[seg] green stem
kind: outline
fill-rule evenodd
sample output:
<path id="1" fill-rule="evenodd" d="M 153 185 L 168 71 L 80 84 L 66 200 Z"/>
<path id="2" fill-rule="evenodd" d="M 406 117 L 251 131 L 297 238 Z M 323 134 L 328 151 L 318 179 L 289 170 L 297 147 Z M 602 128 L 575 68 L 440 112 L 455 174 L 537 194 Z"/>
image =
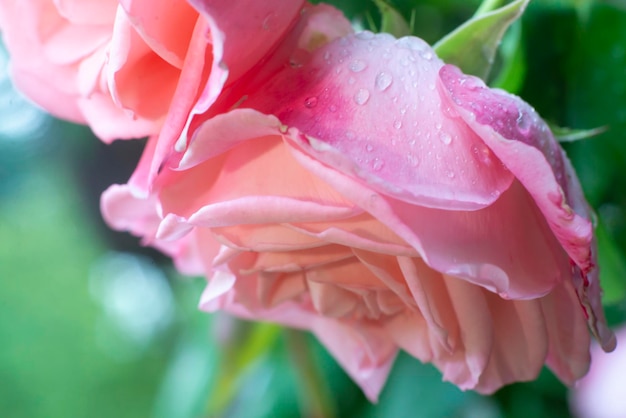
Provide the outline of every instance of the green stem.
<path id="1" fill-rule="evenodd" d="M 232 338 L 222 349 L 222 358 L 219 365 L 217 382 L 208 401 L 207 412 L 209 416 L 222 416 L 224 412 L 231 404 L 238 392 L 242 377 L 253 363 L 271 350 L 279 336 L 281 331 L 281 327 L 267 323 L 251 323 L 244 321 L 236 321 L 237 330 Z"/>
<path id="2" fill-rule="evenodd" d="M 333 418 L 337 416 L 331 393 L 323 377 L 320 373 L 307 339 L 307 334 L 301 331 L 293 330 L 286 330 L 286 336 L 288 349 L 292 362 L 299 376 L 301 407 L 302 416 L 310 418 Z"/>

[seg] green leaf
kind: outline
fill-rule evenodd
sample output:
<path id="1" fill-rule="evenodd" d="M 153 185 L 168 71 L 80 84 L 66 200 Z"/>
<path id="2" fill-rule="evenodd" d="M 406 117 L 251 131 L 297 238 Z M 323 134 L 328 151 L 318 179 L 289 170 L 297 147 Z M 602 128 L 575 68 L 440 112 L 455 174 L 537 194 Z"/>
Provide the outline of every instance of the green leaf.
<path id="1" fill-rule="evenodd" d="M 499 6 L 500 8 L 503 1 L 504 0 L 484 0 L 476 11 L 474 15 L 474 17 L 478 17 L 485 14 L 497 9 Z"/>
<path id="2" fill-rule="evenodd" d="M 599 249 L 598 254 L 601 278 L 601 283 L 603 290 L 603 295 L 602 300 L 605 305 L 615 304 L 626 299 L 626 264 L 620 251 L 601 223 L 596 227 L 596 235 Z"/>
<path id="3" fill-rule="evenodd" d="M 508 5 L 493 11 L 474 17 L 437 42 L 434 48 L 440 58 L 449 63 L 456 65 L 466 73 L 478 76 L 486 80 L 492 67 L 497 49 L 508 27 L 520 17 L 530 0 L 517 0 Z M 487 0 L 486 4 L 494 2 Z"/>
<path id="4" fill-rule="evenodd" d="M 550 127 L 556 139 L 560 142 L 574 142 L 580 140 L 590 138 L 602 134 L 608 130 L 608 126 L 603 126 L 590 129 L 575 129 L 550 125 Z"/>
<path id="5" fill-rule="evenodd" d="M 497 74 L 492 75 L 493 79 L 488 83 L 492 87 L 502 89 L 514 94 L 518 93 L 521 89 L 524 82 L 527 70 L 527 65 L 523 46 L 522 25 L 518 21 L 517 23 L 512 25 L 510 29 L 502 41 L 500 48 L 501 65 L 497 70 Z"/>
<path id="6" fill-rule="evenodd" d="M 384 0 L 373 0 L 380 12 L 382 17 L 380 32 L 390 33 L 397 38 L 411 35 L 411 30 L 409 25 L 402 15 L 388 3 Z"/>

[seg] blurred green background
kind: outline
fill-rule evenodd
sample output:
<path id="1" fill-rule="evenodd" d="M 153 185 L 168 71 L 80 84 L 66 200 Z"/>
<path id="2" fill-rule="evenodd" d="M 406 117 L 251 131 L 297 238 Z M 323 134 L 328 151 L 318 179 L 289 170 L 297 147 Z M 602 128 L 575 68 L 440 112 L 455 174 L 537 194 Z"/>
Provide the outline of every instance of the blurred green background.
<path id="1" fill-rule="evenodd" d="M 322 410 L 337 416 L 373 417 L 569 417 L 568 390 L 546 370 L 537 381 L 509 386 L 486 398 L 441 382 L 439 371 L 401 354 L 378 405 L 370 405 L 346 375 L 310 336 L 268 325 L 250 325 L 222 315 L 206 315 L 195 309 L 205 280 L 178 276 L 167 259 L 152 250 L 140 247 L 136 239 L 107 229 L 98 212 L 99 194 L 110 184 L 127 180 L 141 152 L 142 141 L 102 145 L 87 129 L 52 119 L 28 103 L 12 89 L 7 70 L 8 54 L 0 49 L 0 416 L 17 418 L 82 417 L 305 417 L 313 402 L 306 385 L 323 383 L 318 390 L 327 403 Z M 605 302 L 610 322 L 615 326 L 626 321 L 626 173 L 626 3 L 621 1 L 534 0 L 505 40 L 496 68 L 507 69 L 502 77 L 495 70 L 493 84 L 502 85 L 524 97 L 553 125 L 577 129 L 608 128 L 605 134 L 565 145 L 598 217 L 598 234 Z M 433 43 L 472 15 L 479 2 L 463 0 L 398 0 L 392 3 L 413 25 L 414 33 Z M 364 0 L 332 1 L 365 28 L 381 20 L 375 4 Z"/>

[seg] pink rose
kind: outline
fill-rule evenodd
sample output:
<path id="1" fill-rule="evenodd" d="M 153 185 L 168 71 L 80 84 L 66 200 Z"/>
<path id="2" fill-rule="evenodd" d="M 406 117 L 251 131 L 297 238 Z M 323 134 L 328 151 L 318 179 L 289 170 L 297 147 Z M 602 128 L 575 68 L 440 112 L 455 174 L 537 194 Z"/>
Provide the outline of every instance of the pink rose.
<path id="1" fill-rule="evenodd" d="M 577 416 L 581 418 L 623 418 L 626 411 L 626 387 L 623 382 L 626 369 L 626 349 L 625 345 L 620 345 L 614 353 L 608 354 L 602 352 L 602 348 L 597 344 L 593 344 L 592 349 L 593 360 L 589 372 L 584 378 L 577 382 L 575 389 L 571 392 L 571 405 Z M 618 337 L 622 339 L 626 338 L 626 326 L 616 331 Z"/>
<path id="2" fill-rule="evenodd" d="M 162 135 L 168 135 L 174 126 L 184 125 L 190 111 L 204 112 L 224 86 L 241 77 L 264 58 L 285 35 L 297 20 L 304 2 L 300 0 L 285 2 L 277 0 L 258 1 L 158 0 L 0 0 L 0 29 L 12 59 L 11 68 L 15 83 L 23 93 L 56 116 L 75 122 L 88 124 L 97 136 L 108 142 L 120 138 L 133 138 L 159 134 L 164 124 L 171 129 Z"/>
<path id="3" fill-rule="evenodd" d="M 128 230 L 170 254 L 183 272 L 206 275 L 209 282 L 200 305 L 207 311 L 224 310 L 245 318 L 273 321 L 314 332 L 371 399 L 377 398 L 399 348 L 425 362 L 433 362 L 449 382 L 487 394 L 510 382 L 535 378 L 545 362 L 566 384 L 584 376 L 589 365 L 589 327 L 607 351 L 615 347 L 615 338 L 605 324 L 600 299 L 595 245 L 589 211 L 570 163 L 547 127 L 531 107 L 515 96 L 485 87 L 483 82 L 443 63 L 423 40 L 365 33 L 347 36 L 315 49 L 304 29 L 297 48 L 282 44 L 265 69 L 221 92 L 212 111 L 193 114 L 188 123 L 189 141 L 167 153 L 154 153 L 163 145 L 155 138 L 150 142 L 130 185 L 113 186 L 103 194 L 102 211 L 113 228 Z M 154 159 L 160 169 L 156 176 Z"/>
<path id="4" fill-rule="evenodd" d="M 268 75 L 251 78 L 222 93 L 215 104 L 226 113 L 196 114 L 189 123 L 191 138 L 182 153 L 172 151 L 150 188 L 113 185 L 102 197 L 102 212 L 112 227 L 130 231 L 170 254 L 182 272 L 207 275 L 209 282 L 200 305 L 207 311 L 224 310 L 245 318 L 273 321 L 314 332 L 371 399 L 377 398 L 399 348 L 440 368 L 445 379 L 463 388 L 490 394 L 506 383 L 535 378 L 545 362 L 568 385 L 585 374 L 589 365 L 589 327 L 607 351 L 615 347 L 615 339 L 603 320 L 590 213 L 571 165 L 546 125 L 528 104 L 505 92 L 487 88 L 483 82 L 441 62 L 428 45 L 418 39 L 363 33 L 342 38 L 308 53 L 299 47 Z M 133 178 L 145 178 L 152 167 L 157 140 L 150 143 Z"/>

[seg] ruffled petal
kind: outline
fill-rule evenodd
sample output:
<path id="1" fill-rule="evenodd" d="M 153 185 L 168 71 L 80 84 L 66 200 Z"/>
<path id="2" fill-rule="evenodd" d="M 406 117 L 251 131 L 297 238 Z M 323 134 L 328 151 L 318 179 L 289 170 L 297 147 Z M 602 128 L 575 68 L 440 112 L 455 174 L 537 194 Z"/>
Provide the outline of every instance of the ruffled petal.
<path id="1" fill-rule="evenodd" d="M 336 190 L 384 224 L 415 248 L 429 266 L 438 271 L 467 280 L 509 298 L 533 298 L 544 295 L 571 274 L 568 259 L 526 191 L 516 182 L 492 205 L 477 211 L 455 211 L 434 209 L 411 205 L 374 192 L 367 186 L 328 167 L 296 148 L 291 148 L 295 158 L 305 167 Z"/>
<path id="2" fill-rule="evenodd" d="M 103 192 L 101 199 L 100 206 L 103 217 L 109 226 L 118 230 L 130 232 L 134 235 L 142 237 L 142 244 L 153 246 L 173 258 L 177 267 L 182 273 L 193 275 L 201 274 L 204 270 L 198 252 L 206 250 L 206 243 L 204 243 L 201 251 L 196 241 L 189 237 L 175 241 L 169 242 L 156 239 L 156 234 L 160 219 L 156 210 L 155 197 L 145 198 L 134 195 L 132 188 L 126 185 L 113 185 Z"/>
<path id="3" fill-rule="evenodd" d="M 230 136 L 224 131 L 217 130 L 207 143 L 206 149 L 211 150 L 210 143 L 215 143 L 218 152 L 230 146 L 228 150 L 220 155 L 185 170 L 164 172 L 159 179 L 159 200 L 164 219 L 159 236 L 178 235 L 179 224 L 184 228 L 194 225 L 208 227 L 223 227 L 232 225 L 311 222 L 344 219 L 358 214 L 362 211 L 330 187 L 301 167 L 293 158 L 278 132 L 272 136 L 259 137 L 239 142 L 235 126 L 231 145 Z M 202 142 L 203 138 L 199 137 L 197 141 Z M 189 152 L 196 152 L 191 147 Z"/>
<path id="4" fill-rule="evenodd" d="M 267 309 L 258 298 L 257 278 L 253 276 L 239 280 L 231 273 L 218 271 L 211 278 L 200 303 L 200 309 L 212 311 L 220 309 L 247 319 L 270 321 L 301 329 L 311 330 L 364 392 L 371 401 L 375 402 L 387 378 L 394 360 L 397 349 L 388 336 L 386 331 L 375 324 L 369 325 L 365 323 L 353 322 L 345 323 L 340 320 L 320 316 L 304 304 L 288 301 Z"/>

